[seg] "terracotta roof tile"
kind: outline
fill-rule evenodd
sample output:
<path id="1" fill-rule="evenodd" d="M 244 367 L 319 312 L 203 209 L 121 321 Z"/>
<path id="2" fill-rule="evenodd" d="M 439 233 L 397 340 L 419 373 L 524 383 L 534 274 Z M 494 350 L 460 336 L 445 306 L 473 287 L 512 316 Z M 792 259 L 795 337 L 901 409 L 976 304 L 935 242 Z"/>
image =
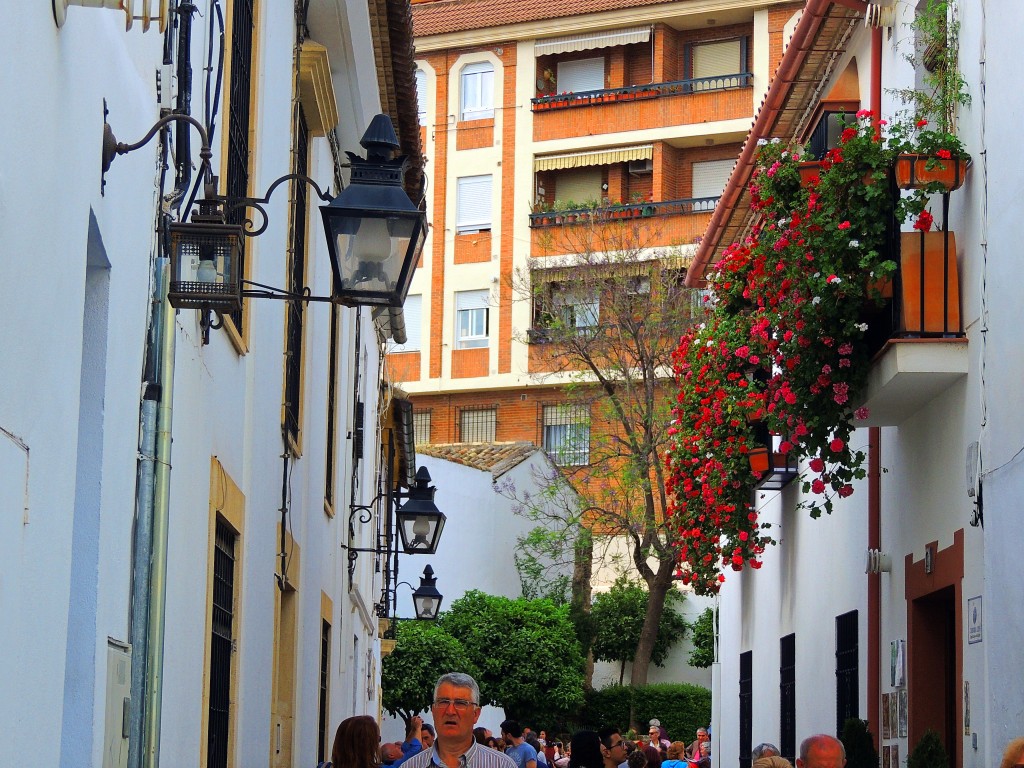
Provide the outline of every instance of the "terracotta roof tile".
<path id="1" fill-rule="evenodd" d="M 418 37 L 556 18 L 628 8 L 663 4 L 665 0 L 552 0 L 450 0 L 441 0 L 437 2 L 421 2 L 413 5 L 414 34 Z"/>
<path id="2" fill-rule="evenodd" d="M 532 442 L 508 442 L 506 443 L 465 443 L 443 444 L 422 444 L 416 446 L 417 454 L 450 461 L 483 471 L 489 471 L 495 479 L 524 461 L 539 450 Z"/>

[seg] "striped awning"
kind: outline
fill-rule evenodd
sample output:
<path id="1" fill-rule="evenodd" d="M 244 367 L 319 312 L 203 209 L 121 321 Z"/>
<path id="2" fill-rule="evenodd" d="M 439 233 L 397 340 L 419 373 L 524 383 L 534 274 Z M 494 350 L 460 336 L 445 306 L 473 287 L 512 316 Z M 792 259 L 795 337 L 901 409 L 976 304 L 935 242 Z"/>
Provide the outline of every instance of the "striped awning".
<path id="1" fill-rule="evenodd" d="M 650 40 L 651 30 L 650 26 L 593 33 L 572 35 L 538 41 L 535 46 L 535 56 L 586 50 L 636 43 L 646 42 Z"/>
<path id="2" fill-rule="evenodd" d="M 613 149 L 542 156 L 534 159 L 534 172 L 572 168 L 576 168 L 599 165 L 605 165 L 636 160 L 653 159 L 653 144 L 622 147 Z"/>

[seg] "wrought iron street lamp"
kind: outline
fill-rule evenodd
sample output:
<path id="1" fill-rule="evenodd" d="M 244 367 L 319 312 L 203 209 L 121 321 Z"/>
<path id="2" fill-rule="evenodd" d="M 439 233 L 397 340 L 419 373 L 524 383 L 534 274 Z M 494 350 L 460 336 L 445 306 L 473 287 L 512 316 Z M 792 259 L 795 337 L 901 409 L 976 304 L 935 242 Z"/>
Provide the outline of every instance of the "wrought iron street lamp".
<path id="1" fill-rule="evenodd" d="M 396 510 L 397 528 L 403 552 L 407 554 L 434 554 L 447 518 L 434 503 L 435 487 L 429 485 L 431 480 L 429 472 L 426 468 L 421 466 L 416 473 L 415 485 L 407 494 L 408 501 Z"/>
<path id="2" fill-rule="evenodd" d="M 416 616 L 419 620 L 436 620 L 439 612 L 443 597 L 436 588 L 436 580 L 432 568 L 428 563 L 424 570 L 423 575 L 420 579 L 420 585 L 412 594 Z"/>

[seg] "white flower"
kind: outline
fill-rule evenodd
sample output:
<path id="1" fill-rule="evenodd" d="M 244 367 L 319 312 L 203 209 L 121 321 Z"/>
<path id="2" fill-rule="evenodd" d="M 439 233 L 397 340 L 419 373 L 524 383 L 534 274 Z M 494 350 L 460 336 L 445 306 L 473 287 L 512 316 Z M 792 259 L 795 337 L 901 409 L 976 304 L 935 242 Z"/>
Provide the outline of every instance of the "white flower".
<path id="1" fill-rule="evenodd" d="M 821 300 L 821 298 L 817 296 L 814 296 L 812 300 L 812 304 L 815 305 L 819 304 Z"/>
<path id="2" fill-rule="evenodd" d="M 777 144 L 780 143 L 781 139 L 777 137 L 773 137 L 771 140 L 772 145 L 773 144 Z"/>
<path id="3" fill-rule="evenodd" d="M 763 146 L 767 144 L 769 142 L 764 138 L 759 138 L 757 141 L 757 146 Z"/>
<path id="4" fill-rule="evenodd" d="M 850 246 L 853 248 L 857 248 L 860 244 L 858 239 L 852 239 L 850 242 Z"/>
<path id="5" fill-rule="evenodd" d="M 778 225 L 780 228 L 783 227 L 787 226 L 790 220 L 787 218 L 783 218 L 778 221 Z"/>
<path id="6" fill-rule="evenodd" d="M 811 277 L 815 279 L 820 278 L 821 273 L 819 272 L 815 272 Z"/>
<path id="7" fill-rule="evenodd" d="M 856 325 L 857 329 L 862 332 L 866 332 L 868 329 L 868 324 L 866 323 L 860 323 Z"/>

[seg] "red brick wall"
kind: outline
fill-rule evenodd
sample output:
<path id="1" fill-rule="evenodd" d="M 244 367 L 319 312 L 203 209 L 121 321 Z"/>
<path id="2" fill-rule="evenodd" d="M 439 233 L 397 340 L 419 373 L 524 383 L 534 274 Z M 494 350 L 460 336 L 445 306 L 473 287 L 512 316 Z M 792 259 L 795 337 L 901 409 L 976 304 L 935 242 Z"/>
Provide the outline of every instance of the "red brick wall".
<path id="1" fill-rule="evenodd" d="M 456 150 L 463 150 L 494 146 L 494 118 L 488 118 L 478 120 L 458 122 L 456 126 Z"/>
<path id="2" fill-rule="evenodd" d="M 386 364 L 390 372 L 390 380 L 397 382 L 407 382 L 420 380 L 421 352 L 410 352 L 393 353 L 386 356 Z"/>
<path id="3" fill-rule="evenodd" d="M 710 212 L 688 214 L 662 215 L 627 220 L 628 224 L 612 224 L 608 226 L 638 226 L 639 230 L 633 239 L 647 247 L 668 246 L 693 243 L 696 237 L 703 234 L 710 219 Z M 564 224 L 546 227 L 536 227 L 531 232 L 531 256 L 542 257 L 578 252 L 580 239 L 578 234 L 574 235 L 573 228 L 584 225 L 574 224 Z"/>
<path id="4" fill-rule="evenodd" d="M 454 264 L 490 262 L 491 258 L 491 231 L 476 233 L 456 234 L 454 240 Z"/>
<path id="5" fill-rule="evenodd" d="M 436 329 L 429 340 L 424 340 L 423 352 L 428 355 L 428 376 L 435 379 L 441 376 L 443 341 L 440 331 L 443 325 L 445 276 L 445 233 L 448 142 L 448 126 L 447 115 L 449 70 L 457 54 L 450 52 L 442 52 L 425 56 L 426 61 L 436 73 L 437 92 L 435 101 L 436 111 L 433 121 L 435 155 L 433 159 L 431 180 L 433 191 L 431 214 L 435 226 L 432 240 L 430 302 L 431 328 Z"/>
<path id="6" fill-rule="evenodd" d="M 488 376 L 489 348 L 456 349 L 452 350 L 452 378 L 466 378 Z"/>
<path id="7" fill-rule="evenodd" d="M 501 241 L 499 245 L 499 302 L 497 313 L 498 374 L 511 372 L 511 355 L 512 338 L 511 329 L 513 269 L 513 236 L 515 217 L 515 201 L 514 196 L 516 123 L 515 118 L 518 106 L 516 97 L 517 49 L 513 43 L 502 45 L 502 62 L 504 69 L 501 98 L 503 112 L 501 186 Z M 534 67 L 534 61 L 529 61 L 524 65 Z"/>
<path id="8" fill-rule="evenodd" d="M 648 84 L 657 81 L 653 79 L 655 75 L 652 66 L 651 43 L 644 43 L 625 46 L 626 66 L 626 78 L 624 84 L 628 86 Z"/>

